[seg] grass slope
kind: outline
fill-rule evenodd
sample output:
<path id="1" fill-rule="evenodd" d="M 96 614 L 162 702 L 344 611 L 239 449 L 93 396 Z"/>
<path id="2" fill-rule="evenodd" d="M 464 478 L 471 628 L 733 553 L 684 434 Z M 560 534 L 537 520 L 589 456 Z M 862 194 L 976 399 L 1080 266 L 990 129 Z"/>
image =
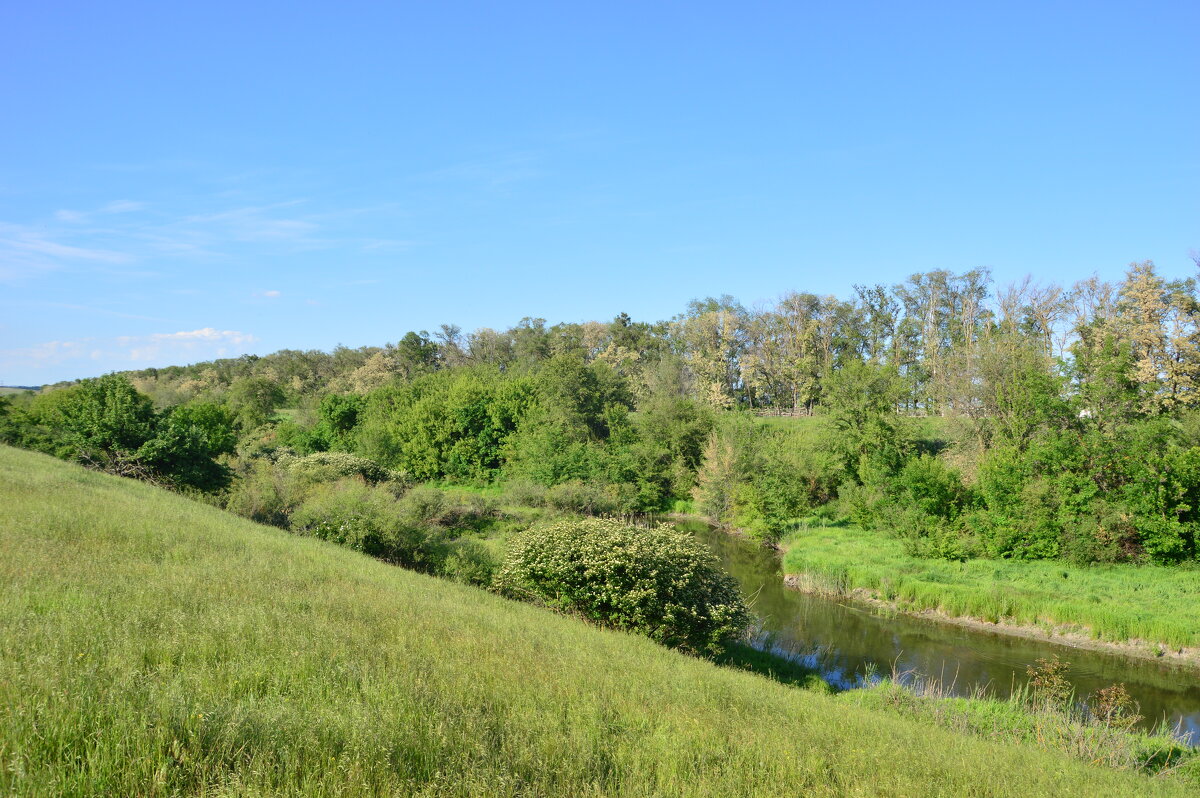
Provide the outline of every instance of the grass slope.
<path id="1" fill-rule="evenodd" d="M 923 559 L 906 554 L 900 541 L 884 533 L 851 527 L 800 528 L 783 539 L 785 573 L 806 575 L 833 592 L 863 588 L 908 610 L 937 609 L 954 616 L 972 617 L 993 622 L 1006 619 L 1022 624 L 1081 626 L 1096 638 L 1114 642 L 1139 640 L 1168 647 L 1200 647 L 1200 568 L 1122 565 L 1078 567 L 1059 561 L 969 560 L 965 562 Z"/>
<path id="2" fill-rule="evenodd" d="M 479 591 L 392 568 L 345 550 L 253 524 L 148 486 L 82 470 L 43 456 L 0 447 L 0 792 L 25 795 L 766 795 L 1183 795 L 1184 785 L 1090 767 L 1041 750 L 977 740 L 678 655 L 633 636 L 604 631 Z"/>

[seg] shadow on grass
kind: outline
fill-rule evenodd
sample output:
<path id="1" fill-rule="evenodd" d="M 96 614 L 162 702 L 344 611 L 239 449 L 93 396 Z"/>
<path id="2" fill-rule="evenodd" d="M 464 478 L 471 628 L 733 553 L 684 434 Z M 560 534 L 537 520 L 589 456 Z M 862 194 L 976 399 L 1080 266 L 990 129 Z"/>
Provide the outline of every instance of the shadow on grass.
<path id="1" fill-rule="evenodd" d="M 791 660 L 766 652 L 761 651 L 743 643 L 729 645 L 724 654 L 714 658 L 714 662 L 720 666 L 752 672 L 786 685 L 828 693 L 833 693 L 835 689 L 815 671 Z"/>

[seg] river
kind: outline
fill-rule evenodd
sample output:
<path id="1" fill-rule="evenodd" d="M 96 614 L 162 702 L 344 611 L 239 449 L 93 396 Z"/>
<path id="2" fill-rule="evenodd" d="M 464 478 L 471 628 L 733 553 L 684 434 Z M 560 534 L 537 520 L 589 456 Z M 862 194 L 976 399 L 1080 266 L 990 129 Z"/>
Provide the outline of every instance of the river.
<path id="1" fill-rule="evenodd" d="M 778 556 L 771 550 L 696 522 L 679 525 L 710 545 L 764 623 L 754 645 L 817 669 L 830 683 L 843 688 L 857 687 L 872 673 L 882 676 L 904 673 L 906 680 L 936 679 L 954 695 L 969 695 L 981 688 L 1003 698 L 1027 681 L 1026 668 L 1038 659 L 1056 655 L 1070 666 L 1067 675 L 1081 698 L 1115 683 L 1123 683 L 1140 706 L 1143 728 L 1155 728 L 1164 722 L 1191 745 L 1200 745 L 1200 676 L 1195 671 L 1042 641 L 992 633 L 899 614 L 887 618 L 851 601 L 835 600 L 797 592 L 784 587 Z"/>

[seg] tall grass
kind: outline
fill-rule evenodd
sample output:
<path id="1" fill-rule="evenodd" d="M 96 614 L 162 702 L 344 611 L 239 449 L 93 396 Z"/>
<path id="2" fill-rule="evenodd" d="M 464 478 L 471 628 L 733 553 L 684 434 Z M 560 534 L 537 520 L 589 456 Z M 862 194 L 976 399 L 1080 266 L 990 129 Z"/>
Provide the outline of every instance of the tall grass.
<path id="1" fill-rule="evenodd" d="M 1026 746 L 988 742 L 673 653 L 638 637 L 602 630 L 474 589 L 407 572 L 334 546 L 257 525 L 151 487 L 91 472 L 43 456 L 0 447 L 0 793 L 23 795 L 591 795 L 1185 795 L 1186 785 L 1093 767 Z"/>
<path id="2" fill-rule="evenodd" d="M 785 573 L 801 575 L 833 593 L 863 588 L 908 610 L 937 609 L 950 615 L 1052 627 L 1073 627 L 1096 638 L 1114 642 L 1140 641 L 1165 648 L 1200 646 L 1200 568 L 1118 565 L 1075 566 L 1058 561 L 971 560 L 964 562 L 922 559 L 906 554 L 900 541 L 882 532 L 849 527 L 802 527 L 783 538 Z"/>
<path id="3" fill-rule="evenodd" d="M 1150 734 L 1126 731 L 1121 725 L 1104 722 L 1071 702 L 1062 706 L 1053 706 L 1039 700 L 1026 689 L 1017 691 L 1007 699 L 990 698 L 982 688 L 971 697 L 955 697 L 952 685 L 933 678 L 895 674 L 861 689 L 847 691 L 838 698 L 856 706 L 916 718 L 956 732 L 990 739 L 1034 744 L 1064 752 L 1084 761 L 1103 764 L 1110 767 L 1164 774 L 1175 773 L 1188 778 L 1200 788 L 1200 760 L 1193 749 L 1165 734 Z"/>

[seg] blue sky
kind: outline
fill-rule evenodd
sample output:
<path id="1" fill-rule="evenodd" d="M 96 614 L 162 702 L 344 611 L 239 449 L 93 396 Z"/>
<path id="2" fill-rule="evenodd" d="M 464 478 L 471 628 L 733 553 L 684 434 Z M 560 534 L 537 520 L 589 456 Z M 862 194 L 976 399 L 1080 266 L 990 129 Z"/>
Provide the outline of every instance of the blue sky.
<path id="1" fill-rule="evenodd" d="M 751 306 L 794 289 L 848 295 L 853 283 L 898 282 L 913 271 L 989 267 L 1001 284 L 1026 275 L 1069 282 L 1095 273 L 1117 279 L 1130 261 L 1152 259 L 1171 277 L 1193 274 L 1189 251 L 1200 248 L 1200 3 L 725 3 L 102 3 L 9 3 L 0 42 L 0 384 L 30 384 L 248 352 L 379 344 L 440 324 L 505 327 L 528 315 L 556 321 L 671 317 L 693 297 L 729 293 Z"/>

